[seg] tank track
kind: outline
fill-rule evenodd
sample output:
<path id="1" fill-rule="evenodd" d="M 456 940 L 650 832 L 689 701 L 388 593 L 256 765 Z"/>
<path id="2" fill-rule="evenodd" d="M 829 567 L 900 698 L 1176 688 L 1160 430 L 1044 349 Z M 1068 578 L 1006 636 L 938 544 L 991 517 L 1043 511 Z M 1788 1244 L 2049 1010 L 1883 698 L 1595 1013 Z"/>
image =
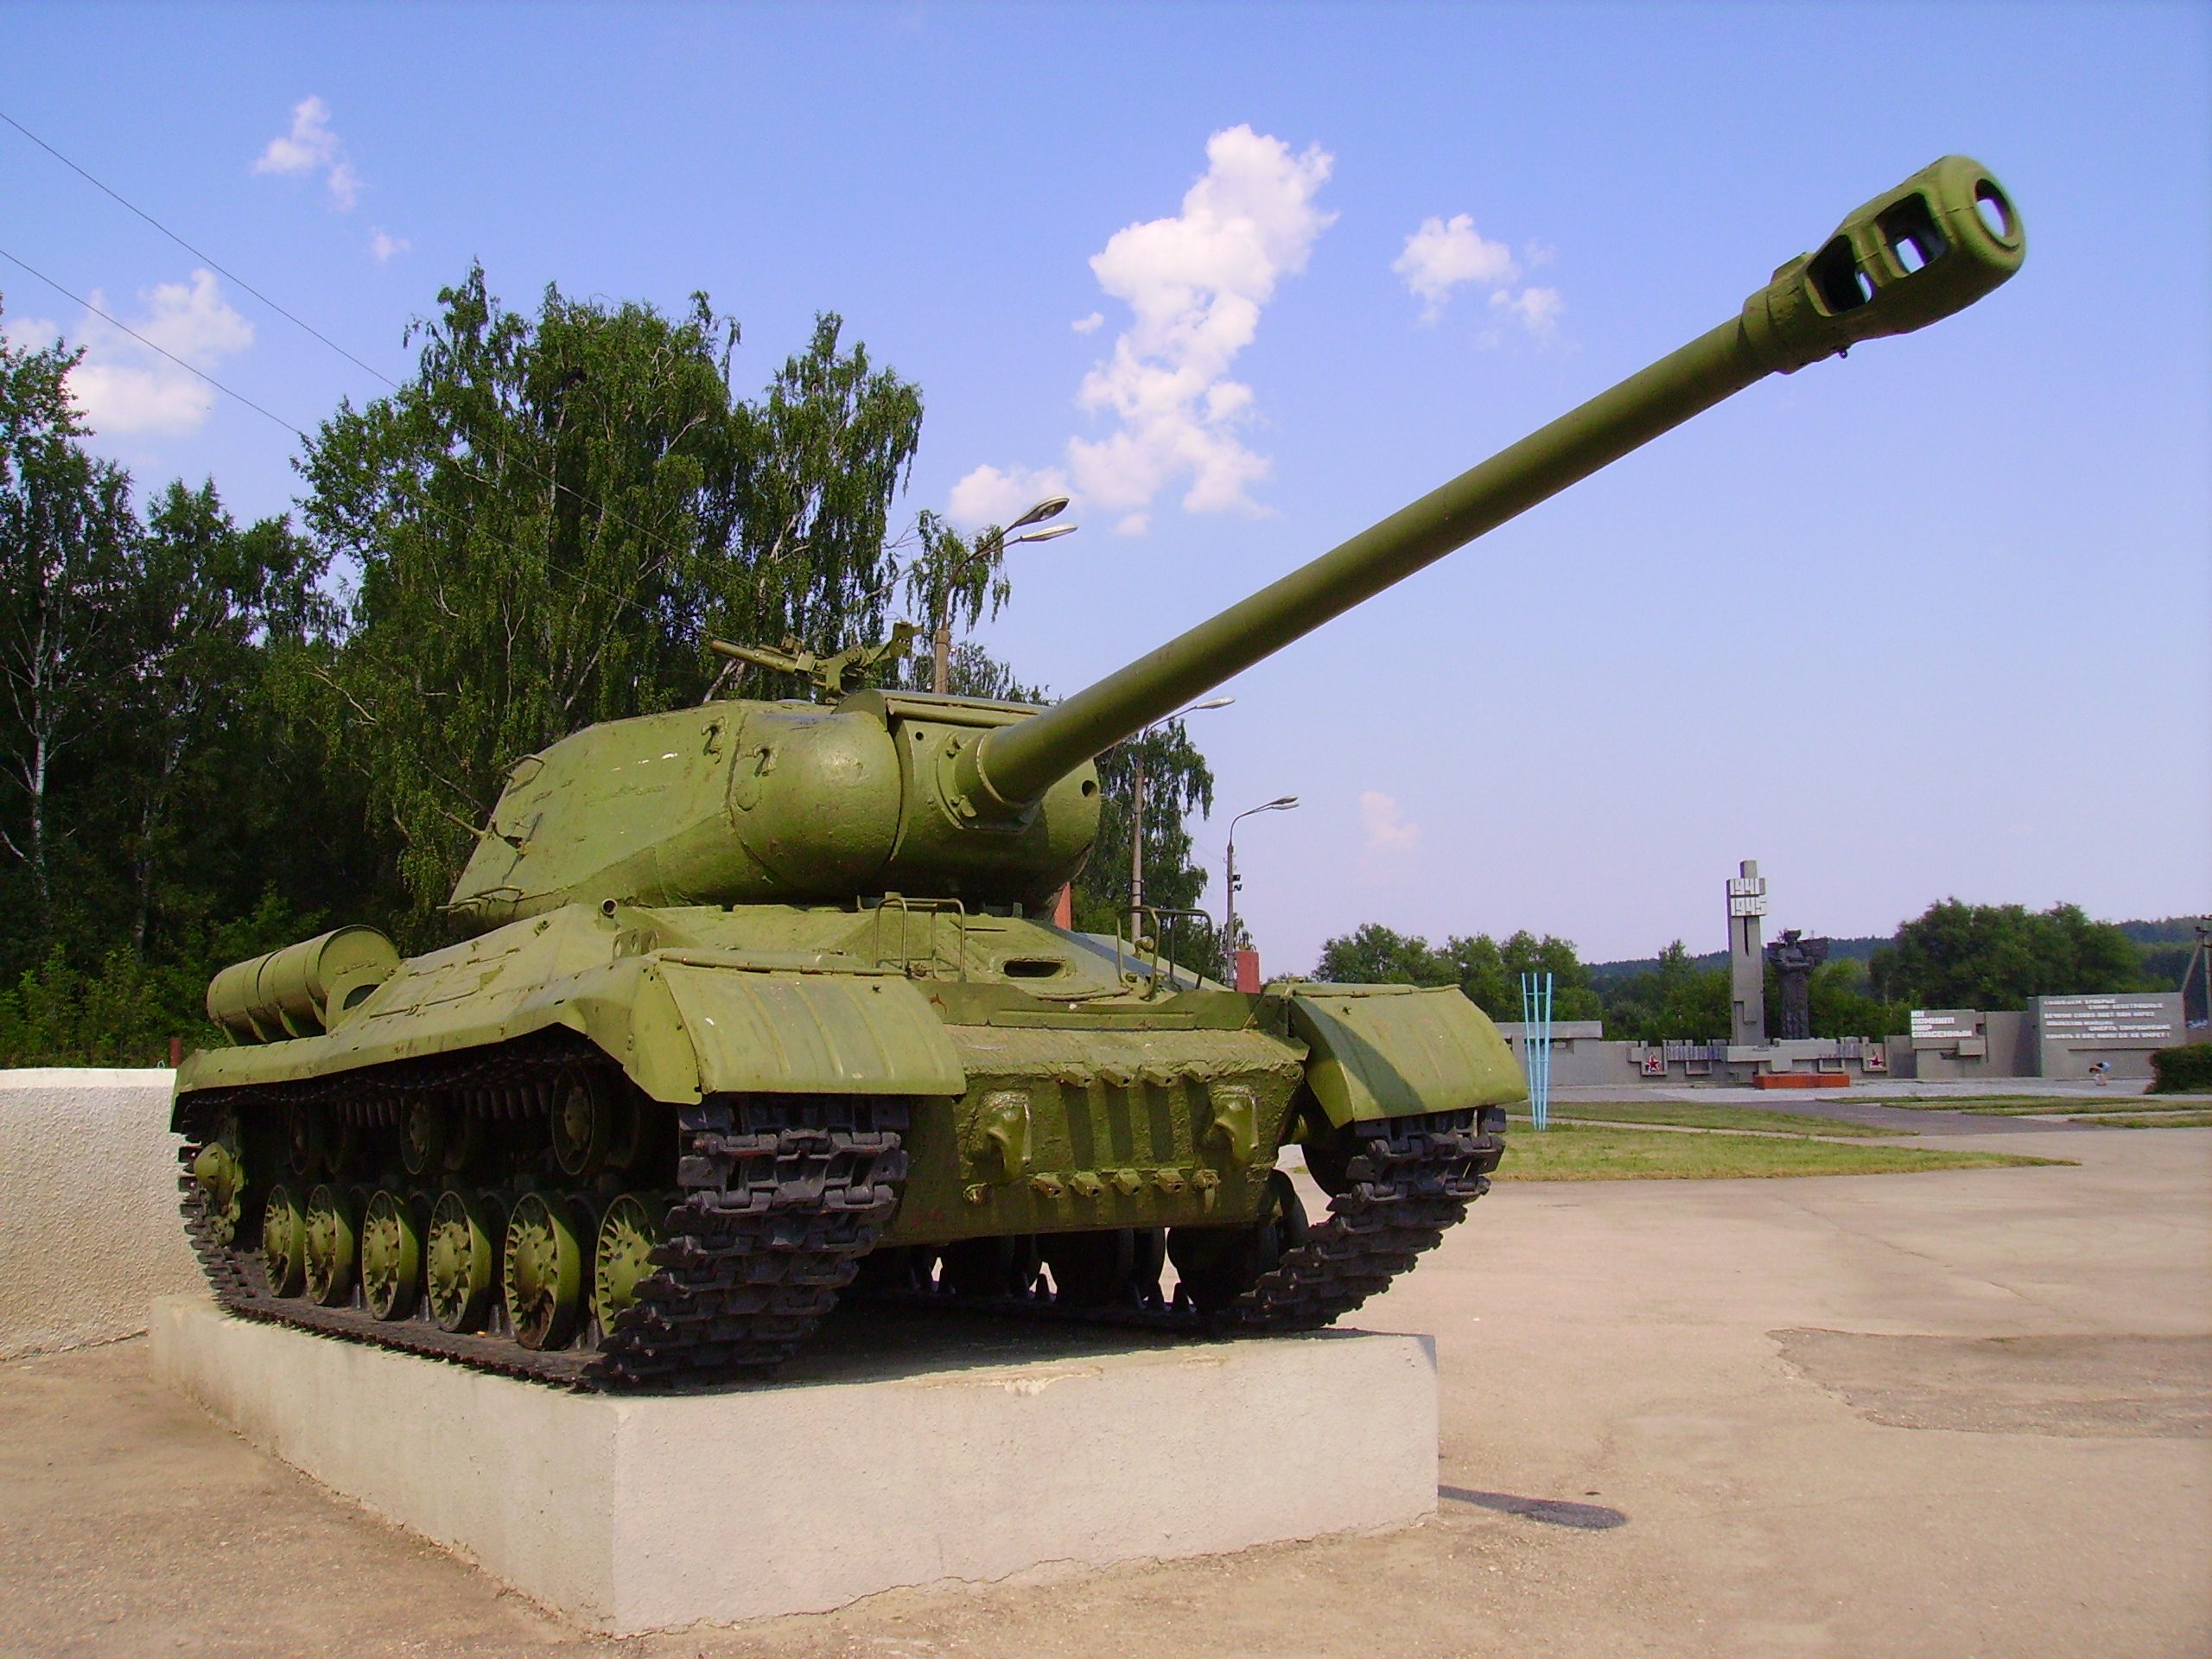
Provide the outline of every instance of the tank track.
<path id="1" fill-rule="evenodd" d="M 995 1295 L 963 1294 L 945 1288 L 868 1289 L 862 1294 L 899 1303 L 1061 1321 L 1214 1334 L 1289 1332 L 1322 1329 L 1384 1290 L 1466 1216 L 1468 1206 L 1486 1192 L 1504 1151 L 1504 1110 L 1493 1107 L 1357 1124 L 1349 1132 L 1351 1142 L 1328 1213 L 1230 1305 L 1208 1313 L 1180 1295 L 1170 1302 L 1152 1293 L 1109 1306 L 1069 1306 L 1042 1289 Z"/>
<path id="2" fill-rule="evenodd" d="M 502 1089 L 575 1066 L 611 1066 L 595 1050 L 558 1044 L 397 1065 L 298 1084 L 198 1094 L 187 1100 L 180 1187 L 188 1236 L 219 1305 L 245 1317 L 445 1359 L 487 1371 L 584 1389 L 713 1382 L 766 1371 L 787 1358 L 828 1312 L 895 1211 L 905 1167 L 906 1102 L 855 1097 L 742 1097 L 677 1108 L 677 1201 L 665 1214 L 666 1237 L 649 1258 L 656 1270 L 639 1286 L 638 1298 L 591 1346 L 554 1351 L 530 1350 L 503 1336 L 447 1332 L 423 1318 L 379 1321 L 361 1306 L 326 1307 L 270 1294 L 257 1251 L 218 1243 L 190 1165 L 228 1108 L 314 1103 L 427 1090 Z"/>
<path id="3" fill-rule="evenodd" d="M 906 1103 L 851 1098 L 721 1098 L 677 1109 L 677 1192 L 638 1301 L 588 1347 L 534 1351 L 502 1335 L 448 1333 L 424 1319 L 379 1321 L 360 1306 L 328 1307 L 269 1294 L 257 1251 L 217 1242 L 190 1166 L 225 1109 L 442 1090 L 499 1089 L 563 1070 L 610 1064 L 588 1046 L 555 1044 L 391 1066 L 296 1084 L 197 1094 L 186 1103 L 180 1192 L 188 1237 L 220 1305 L 241 1315 L 570 1388 L 600 1389 L 711 1383 L 767 1372 L 790 1357 L 830 1309 L 891 1222 L 906 1169 Z M 1290 1332 L 1323 1328 L 1386 1289 L 1486 1192 L 1504 1150 L 1503 1109 L 1491 1108 L 1355 1125 L 1329 1211 L 1229 1306 L 1210 1310 L 1151 1291 L 1111 1306 L 1068 1306 L 1036 1281 L 1018 1294 L 961 1294 L 938 1285 L 914 1290 L 867 1287 L 866 1297 L 918 1306 L 1194 1334 Z"/>
<path id="4" fill-rule="evenodd" d="M 1492 1108 L 1357 1125 L 1343 1191 L 1332 1198 L 1327 1216 L 1215 1320 L 1233 1329 L 1299 1332 L 1323 1327 L 1382 1291 L 1421 1254 L 1440 1243 L 1445 1230 L 1465 1220 L 1469 1205 L 1486 1192 L 1504 1151 L 1503 1109 Z"/>

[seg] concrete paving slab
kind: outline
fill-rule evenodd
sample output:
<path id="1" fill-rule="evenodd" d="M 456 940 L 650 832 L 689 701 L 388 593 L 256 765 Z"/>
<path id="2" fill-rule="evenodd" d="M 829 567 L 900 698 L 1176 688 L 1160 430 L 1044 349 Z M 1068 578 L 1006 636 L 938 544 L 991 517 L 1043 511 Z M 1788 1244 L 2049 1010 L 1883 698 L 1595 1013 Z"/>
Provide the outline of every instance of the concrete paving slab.
<path id="1" fill-rule="evenodd" d="M 152 1376 L 144 1340 L 0 1365 L 0 1654 L 533 1659 L 1207 1659 L 1248 1653 L 1355 1659 L 1588 1659 L 1588 1656 L 1811 1656 L 1817 1659 L 2200 1659 L 2212 1649 L 2212 1439 L 2152 1399 L 2212 1395 L 2202 1341 L 2212 1330 L 2212 1128 L 2069 1135 L 2063 1152 L 2079 1166 L 1811 1179 L 1503 1185 L 1410 1276 L 1358 1314 L 1365 1326 L 1438 1333 L 1440 1506 L 1418 1526 L 1172 1561 L 1137 1561 L 1050 1581 L 895 1590 L 830 1612 L 627 1639 L 591 1634 L 262 1454 Z M 962 1325 L 978 1359 L 1066 1355 L 1064 1333 L 982 1319 Z M 1294 1467 L 1334 1427 L 1306 1420 L 1272 1446 Z M 2033 1128 L 1972 1144 L 2035 1153 L 2052 1147 Z M 1804 1332 L 1842 1338 L 1815 1353 Z"/>
<path id="2" fill-rule="evenodd" d="M 1279 1340 L 1102 1348 L 982 1363 L 957 1340 L 899 1347 L 906 1360 L 772 1385 L 663 1396 L 574 1394 L 228 1316 L 197 1298 L 157 1303 L 151 1324 L 155 1372 L 260 1446 L 379 1515 L 459 1552 L 530 1596 L 594 1630 L 625 1634 L 829 1610 L 892 1588 L 1188 1557 L 1413 1522 L 1436 1508 L 1434 1348 L 1424 1337 L 1340 1332 Z M 1295 1459 L 1280 1455 L 1282 1434 L 1307 1448 Z"/>

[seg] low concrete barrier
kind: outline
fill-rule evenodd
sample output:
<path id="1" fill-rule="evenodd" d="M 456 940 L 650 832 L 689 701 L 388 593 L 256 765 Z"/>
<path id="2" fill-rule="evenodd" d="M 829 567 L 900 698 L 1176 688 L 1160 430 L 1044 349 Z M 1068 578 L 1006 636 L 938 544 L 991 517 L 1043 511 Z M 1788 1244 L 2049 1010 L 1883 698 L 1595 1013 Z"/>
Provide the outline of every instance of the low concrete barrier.
<path id="1" fill-rule="evenodd" d="M 826 1610 L 889 1588 L 1235 1551 L 1252 1545 L 1407 1523 L 1434 1511 L 1437 1459 L 1437 1379 L 1431 1338 L 1355 1333 L 1122 1348 L 1096 1342 L 1034 1357 L 976 1353 L 951 1323 L 930 1349 L 798 1362 L 790 1382 L 671 1396 L 584 1395 L 227 1316 L 202 1299 L 167 1299 L 154 1311 L 154 1370 L 256 1444 L 380 1515 L 463 1554 L 527 1594 L 597 1630 L 622 1634 Z"/>
<path id="2" fill-rule="evenodd" d="M 172 1073 L 167 1070 L 52 1069 L 0 1070 L 0 1360 L 111 1341 L 146 1331 L 149 1303 L 157 1296 L 189 1291 L 204 1281 L 184 1239 L 177 1209 L 177 1141 L 167 1129 Z"/>

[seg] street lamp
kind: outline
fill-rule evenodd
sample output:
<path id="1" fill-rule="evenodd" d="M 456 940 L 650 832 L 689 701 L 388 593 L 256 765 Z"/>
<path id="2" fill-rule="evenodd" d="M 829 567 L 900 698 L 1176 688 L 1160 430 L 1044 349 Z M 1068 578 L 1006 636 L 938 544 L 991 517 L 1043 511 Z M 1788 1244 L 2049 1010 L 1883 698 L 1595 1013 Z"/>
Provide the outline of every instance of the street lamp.
<path id="1" fill-rule="evenodd" d="M 1054 496 L 1040 500 L 1007 525 L 978 540 L 966 555 L 932 573 L 931 607 L 933 613 L 931 690 L 938 695 L 949 695 L 951 637 L 950 593 L 955 582 L 977 560 L 995 561 L 1009 546 L 1053 540 L 1074 532 L 1079 526 L 1066 524 L 1031 530 L 1065 512 L 1071 503 L 1067 496 Z M 1011 531 L 1026 531 L 1023 534 L 1008 537 Z"/>
<path id="2" fill-rule="evenodd" d="M 1225 863 L 1225 913 L 1223 949 L 1224 982 L 1234 988 L 1236 982 L 1236 895 L 1240 884 L 1235 864 L 1234 840 L 1236 824 L 1246 817 L 1261 813 L 1294 809 L 1300 804 L 1296 796 L 1283 796 L 1236 815 L 1230 821 Z"/>
<path id="3" fill-rule="evenodd" d="M 1192 703 L 1141 728 L 1128 741 L 1134 742 L 1131 809 L 1130 931 L 1133 941 L 1142 934 L 1141 913 L 1144 901 L 1143 862 L 1143 824 L 1145 766 L 1144 741 L 1154 728 L 1192 713 L 1217 709 L 1234 703 L 1234 696 L 1224 696 Z"/>

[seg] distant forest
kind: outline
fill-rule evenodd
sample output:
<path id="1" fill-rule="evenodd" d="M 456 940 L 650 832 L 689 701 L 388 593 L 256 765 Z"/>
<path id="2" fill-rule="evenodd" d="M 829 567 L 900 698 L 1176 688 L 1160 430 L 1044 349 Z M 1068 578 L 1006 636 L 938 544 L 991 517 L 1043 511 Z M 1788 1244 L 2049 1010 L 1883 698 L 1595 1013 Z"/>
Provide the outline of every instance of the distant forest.
<path id="1" fill-rule="evenodd" d="M 2178 988 L 2195 944 L 2195 918 L 2102 924 L 2069 904 L 2037 912 L 2019 906 L 1975 906 L 1947 899 L 1904 924 L 1893 936 L 1830 939 L 1829 960 L 1814 972 L 1809 985 L 1814 1035 L 1878 1037 L 1906 1033 L 1914 1007 L 2021 1008 L 2035 995 Z M 1459 986 L 1497 1020 L 1521 1020 L 1520 974 L 1548 971 L 1553 975 L 1554 1020 L 1602 1020 L 1608 1037 L 1645 1041 L 1723 1039 L 1729 1029 L 1731 993 L 1726 951 L 1692 956 L 1678 940 L 1656 957 L 1584 963 L 1570 941 L 1521 932 L 1502 942 L 1485 936 L 1449 938 L 1440 946 L 1371 923 L 1326 944 L 1313 976 L 1335 981 Z M 1767 1006 L 1778 1007 L 1778 987 L 1767 969 Z"/>

